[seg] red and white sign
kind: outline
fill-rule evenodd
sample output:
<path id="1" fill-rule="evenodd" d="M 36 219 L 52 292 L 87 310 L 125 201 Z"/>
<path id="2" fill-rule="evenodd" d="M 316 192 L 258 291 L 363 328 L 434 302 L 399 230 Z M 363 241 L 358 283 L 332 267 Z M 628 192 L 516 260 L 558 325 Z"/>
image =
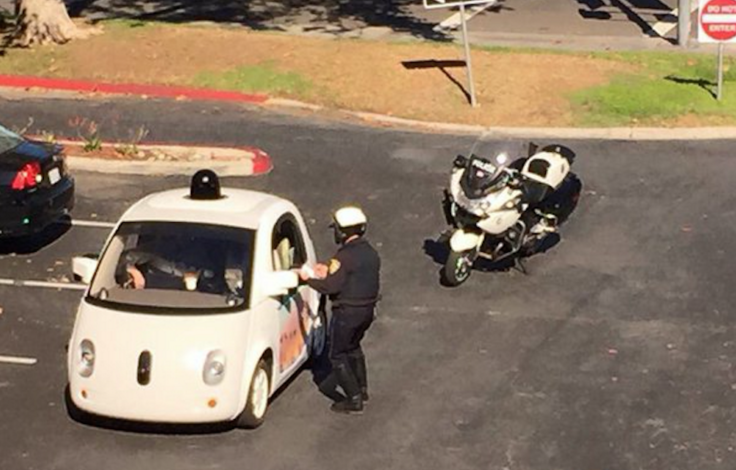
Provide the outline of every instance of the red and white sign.
<path id="1" fill-rule="evenodd" d="M 736 42 L 736 0 L 700 0 L 700 5 L 698 17 L 699 30 L 698 31 L 698 38 L 699 42 L 709 43 L 730 42 Z"/>

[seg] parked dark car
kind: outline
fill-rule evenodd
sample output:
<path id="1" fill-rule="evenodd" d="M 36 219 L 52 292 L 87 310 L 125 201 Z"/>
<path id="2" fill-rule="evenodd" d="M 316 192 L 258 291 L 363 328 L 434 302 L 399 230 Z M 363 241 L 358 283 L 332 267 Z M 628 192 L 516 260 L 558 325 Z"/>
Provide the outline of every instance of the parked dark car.
<path id="1" fill-rule="evenodd" d="M 74 205 L 74 181 L 68 172 L 62 147 L 56 144 L 27 140 L 0 125 L 0 238 L 13 237 L 32 234 L 40 231 L 70 213 Z"/>

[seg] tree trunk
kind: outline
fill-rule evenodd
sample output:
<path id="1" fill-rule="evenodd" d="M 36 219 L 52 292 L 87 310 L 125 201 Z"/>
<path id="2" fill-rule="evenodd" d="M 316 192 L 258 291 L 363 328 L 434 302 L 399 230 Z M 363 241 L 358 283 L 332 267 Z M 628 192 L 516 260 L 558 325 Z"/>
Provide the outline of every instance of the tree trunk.
<path id="1" fill-rule="evenodd" d="M 83 31 L 79 30 L 69 17 L 65 4 L 62 0 L 19 0 L 17 27 L 14 35 L 15 39 L 15 44 L 24 47 L 52 42 L 62 44 L 72 39 L 86 35 Z"/>

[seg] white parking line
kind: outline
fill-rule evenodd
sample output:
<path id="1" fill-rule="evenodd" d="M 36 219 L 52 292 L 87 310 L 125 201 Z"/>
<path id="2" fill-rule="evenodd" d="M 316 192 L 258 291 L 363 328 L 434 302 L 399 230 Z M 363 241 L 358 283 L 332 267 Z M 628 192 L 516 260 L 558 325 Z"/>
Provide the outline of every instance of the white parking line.
<path id="1" fill-rule="evenodd" d="M 75 283 L 51 282 L 45 281 L 21 280 L 10 279 L 4 278 L 0 278 L 0 285 L 19 287 L 28 287 L 51 288 L 56 289 L 79 290 L 84 290 L 88 287 L 85 284 Z"/>
<path id="2" fill-rule="evenodd" d="M 461 13 L 458 11 L 443 21 L 433 28 L 434 31 L 456 29 L 461 23 Z M 473 17 L 489 8 L 493 7 L 497 2 L 497 0 L 491 0 L 489 3 L 481 5 L 473 6 L 466 11 L 466 21 L 469 21 Z"/>
<path id="3" fill-rule="evenodd" d="M 0 363 L 4 363 L 24 365 L 33 365 L 37 363 L 37 358 L 31 358 L 11 356 L 4 356 L 0 355 Z"/>
<path id="4" fill-rule="evenodd" d="M 72 219 L 72 225 L 75 226 L 87 227 L 104 228 L 113 228 L 115 225 L 115 223 L 108 222 L 92 221 L 84 220 Z"/>
<path id="5" fill-rule="evenodd" d="M 652 29 L 655 32 L 661 37 L 665 36 L 671 31 L 676 28 L 678 25 L 677 21 L 672 22 L 664 21 L 660 21 L 653 26 Z M 697 10 L 699 6 L 697 1 L 693 0 L 691 3 L 691 13 Z M 677 18 L 679 11 L 677 7 L 670 12 L 670 16 Z"/>

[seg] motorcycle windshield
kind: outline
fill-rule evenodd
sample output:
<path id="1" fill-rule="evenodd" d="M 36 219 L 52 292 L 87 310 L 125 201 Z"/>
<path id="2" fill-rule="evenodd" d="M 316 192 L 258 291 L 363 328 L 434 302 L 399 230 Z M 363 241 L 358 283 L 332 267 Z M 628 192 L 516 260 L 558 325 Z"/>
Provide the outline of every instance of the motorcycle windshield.
<path id="1" fill-rule="evenodd" d="M 496 167 L 514 167 L 514 162 L 528 156 L 529 148 L 529 142 L 522 140 L 518 140 L 498 137 L 489 132 L 485 132 L 478 136 L 474 142 L 466 155 L 470 159 L 476 157 L 486 160 Z"/>
<path id="2" fill-rule="evenodd" d="M 463 191 L 468 198 L 473 199 L 481 198 L 502 189 L 509 183 L 510 175 L 508 169 L 519 170 L 524 158 L 528 152 L 527 143 L 523 141 L 498 138 L 489 133 L 482 133 L 474 142 L 466 155 L 468 159 L 466 169 L 460 182 Z"/>
<path id="3" fill-rule="evenodd" d="M 507 172 L 503 171 L 503 167 L 495 165 L 486 159 L 476 157 L 472 157 L 461 181 L 461 187 L 468 198 L 473 199 L 481 198 L 487 195 L 504 188 L 508 182 L 509 177 Z"/>

